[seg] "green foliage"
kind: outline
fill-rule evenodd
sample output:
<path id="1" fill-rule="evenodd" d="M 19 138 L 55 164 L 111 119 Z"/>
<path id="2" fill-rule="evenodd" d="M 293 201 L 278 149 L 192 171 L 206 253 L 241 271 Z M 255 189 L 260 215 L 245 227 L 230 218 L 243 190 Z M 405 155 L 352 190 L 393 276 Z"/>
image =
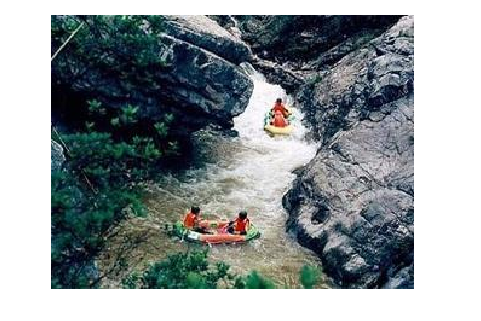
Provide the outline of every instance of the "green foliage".
<path id="1" fill-rule="evenodd" d="M 81 168 L 83 173 L 85 173 L 93 185 L 99 188 L 104 188 L 113 186 L 122 188 L 132 182 L 136 182 L 140 181 L 147 176 L 149 167 L 158 160 L 162 153 L 155 145 L 152 138 L 133 137 L 131 142 L 124 141 L 115 143 L 110 133 L 90 132 L 92 133 L 82 133 L 66 134 L 62 135 L 62 139 L 69 148 L 70 152 L 70 160 L 72 168 L 76 169 Z"/>
<path id="2" fill-rule="evenodd" d="M 300 272 L 299 280 L 305 289 L 311 289 L 316 285 L 320 278 L 321 272 L 318 268 L 305 265 L 307 266 L 303 266 Z"/>
<path id="3" fill-rule="evenodd" d="M 85 133 L 61 134 L 61 139 L 69 148 L 69 159 L 67 171 L 52 172 L 51 193 L 52 255 L 52 287 L 88 287 L 95 283 L 95 273 L 89 273 L 84 267 L 92 264 L 92 259 L 103 247 L 105 237 L 110 229 L 126 217 L 128 208 L 135 215 L 146 215 L 141 201 L 142 189 L 137 184 L 152 176 L 154 165 L 162 154 L 155 146 L 152 138 L 135 137 L 129 142 L 115 142 L 110 133 L 89 132 Z"/>
<path id="4" fill-rule="evenodd" d="M 120 126 L 120 120 L 117 116 L 116 118 L 114 118 L 110 120 L 110 124 L 113 126 Z"/>
<path id="5" fill-rule="evenodd" d="M 72 287 L 76 288 L 89 287 L 95 278 L 95 274 L 85 275 L 85 266 L 91 264 L 91 258 L 100 251 L 104 243 L 104 234 L 112 226 L 118 223 L 126 214 L 124 209 L 130 207 L 133 213 L 139 215 L 143 215 L 143 208 L 140 200 L 141 190 L 135 187 L 127 188 L 104 188 L 96 193 L 88 189 L 83 181 L 70 172 L 53 172 L 52 176 L 51 207 L 52 214 L 51 218 L 52 248 L 51 252 L 52 268 L 52 280 L 58 280 L 54 287 Z"/>
<path id="6" fill-rule="evenodd" d="M 163 289 L 212 289 L 219 288 L 220 281 L 223 281 L 223 287 L 237 289 L 277 289 L 273 281 L 260 275 L 257 271 L 253 271 L 245 277 L 234 275 L 230 273 L 230 267 L 224 262 L 217 262 L 213 265 L 208 262 L 208 253 L 206 249 L 202 251 L 191 251 L 184 253 L 179 253 L 168 256 L 165 260 L 150 264 L 149 268 L 145 271 L 140 273 L 134 272 L 129 276 L 122 280 L 122 287 L 128 289 L 136 288 Z M 316 267 L 305 266 L 300 270 L 299 279 L 305 289 L 311 289 L 320 279 L 321 271 Z"/>
<path id="7" fill-rule="evenodd" d="M 146 215 L 141 201 L 142 193 L 141 183 L 154 177 L 158 170 L 157 165 L 163 156 L 177 153 L 178 147 L 176 142 L 169 141 L 169 129 L 174 116 L 166 113 L 160 135 L 152 122 L 144 121 L 140 124 L 138 107 L 128 102 L 121 108 L 110 106 L 99 98 L 91 97 L 85 100 L 85 118 L 81 120 L 85 126 L 77 132 L 55 134 L 52 138 L 68 147 L 67 160 L 64 164 L 65 171 L 52 172 L 51 193 L 52 229 L 52 288 L 67 287 L 83 288 L 95 286 L 100 277 L 93 263 L 95 257 L 101 250 L 109 234 L 129 213 L 136 215 Z M 164 45 L 159 41 L 158 33 L 163 29 L 163 18 L 159 16 L 51 16 L 52 53 L 56 51 L 83 21 L 83 26 L 51 64 L 55 74 L 80 74 L 84 72 L 102 72 L 106 69 L 113 77 L 122 80 L 127 89 L 130 84 L 124 80 L 134 77 L 143 85 L 152 85 L 152 72 L 159 70 L 167 64 Z M 61 84 L 60 77 L 57 83 Z"/>
<path id="8" fill-rule="evenodd" d="M 121 283 L 122 288 L 127 289 L 136 289 L 139 285 L 141 278 L 137 272 L 133 272 L 132 274 L 122 280 L 122 285 Z"/>
<path id="9" fill-rule="evenodd" d="M 168 123 L 172 122 L 174 118 L 173 114 L 171 114 L 167 113 L 166 115 L 165 113 L 165 119 L 167 123 Z"/>
<path id="10" fill-rule="evenodd" d="M 249 289 L 275 289 L 276 287 L 274 283 L 270 280 L 259 275 L 257 271 L 253 271 L 247 276 L 246 281 L 246 288 Z"/>
<path id="11" fill-rule="evenodd" d="M 56 50 L 70 35 L 79 25 L 82 20 L 85 24 L 70 41 L 65 51 L 83 57 L 88 57 L 84 62 L 89 65 L 103 68 L 107 67 L 112 71 L 118 72 L 124 77 L 141 71 L 146 76 L 150 67 L 161 67 L 168 64 L 168 55 L 162 54 L 165 50 L 158 37 L 163 28 L 163 16 L 144 16 L 140 15 L 128 16 L 108 16 L 100 15 L 98 16 L 51 16 L 52 51 Z"/>
<path id="12" fill-rule="evenodd" d="M 245 278 L 243 278 L 239 276 L 235 278 L 234 288 L 237 289 L 245 289 L 246 287 L 246 283 L 244 279 Z"/>
<path id="13" fill-rule="evenodd" d="M 105 115 L 106 111 L 106 110 L 103 106 L 102 108 L 102 103 L 95 99 L 93 99 L 87 101 L 88 105 L 88 110 L 89 108 L 90 113 L 95 114 Z"/>
<path id="14" fill-rule="evenodd" d="M 138 121 L 137 114 L 138 107 L 133 107 L 132 105 L 128 104 L 127 103 L 127 107 L 123 108 L 119 118 L 123 125 L 128 125 L 134 124 Z"/>
<path id="15" fill-rule="evenodd" d="M 164 261 L 157 262 L 151 265 L 148 270 L 143 273 L 139 286 L 140 288 L 163 289 L 213 289 L 218 287 L 218 282 L 223 279 L 231 279 L 232 277 L 229 273 L 229 266 L 223 262 L 218 262 L 214 267 L 210 266 L 207 260 L 207 250 L 202 251 L 193 251 L 171 255 Z M 131 285 L 129 276 L 123 283 Z"/>
<path id="16" fill-rule="evenodd" d="M 159 121 L 154 124 L 154 127 L 156 131 L 160 138 L 164 138 L 166 137 L 168 132 L 169 124 L 173 121 L 174 117 L 173 115 L 168 113 L 169 114 L 165 114 L 164 117 L 165 121 Z"/>
<path id="17" fill-rule="evenodd" d="M 159 136 L 162 138 L 166 137 L 167 133 L 167 127 L 165 123 L 166 122 L 156 122 L 154 125 L 154 127 Z"/>

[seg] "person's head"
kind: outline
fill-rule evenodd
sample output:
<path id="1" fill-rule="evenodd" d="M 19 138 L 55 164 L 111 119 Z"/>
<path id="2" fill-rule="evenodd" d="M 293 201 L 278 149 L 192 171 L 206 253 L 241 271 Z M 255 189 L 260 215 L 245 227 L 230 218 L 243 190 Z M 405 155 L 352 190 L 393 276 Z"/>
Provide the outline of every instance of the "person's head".
<path id="1" fill-rule="evenodd" d="M 239 218 L 243 220 L 247 218 L 247 212 L 245 211 L 241 211 L 239 214 Z"/>
<path id="2" fill-rule="evenodd" d="M 282 99 L 281 98 L 277 98 L 276 100 L 276 104 L 281 104 L 282 103 Z"/>
<path id="3" fill-rule="evenodd" d="M 200 208 L 196 206 L 192 206 L 191 209 L 191 213 L 195 214 L 199 214 L 200 212 Z"/>

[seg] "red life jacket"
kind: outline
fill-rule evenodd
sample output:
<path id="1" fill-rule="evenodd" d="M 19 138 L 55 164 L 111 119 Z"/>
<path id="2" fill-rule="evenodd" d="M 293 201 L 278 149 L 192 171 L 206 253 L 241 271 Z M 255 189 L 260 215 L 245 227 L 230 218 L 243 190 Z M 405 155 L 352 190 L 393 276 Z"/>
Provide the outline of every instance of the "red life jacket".
<path id="1" fill-rule="evenodd" d="M 274 118 L 273 125 L 276 127 L 285 127 L 287 126 L 287 122 L 283 116 L 281 112 L 276 112 Z"/>
<path id="2" fill-rule="evenodd" d="M 196 215 L 190 212 L 185 216 L 184 221 L 184 226 L 193 228 L 195 225 L 195 221 L 197 217 Z"/>
<path id="3" fill-rule="evenodd" d="M 246 232 L 246 229 L 249 223 L 249 219 L 245 218 L 247 219 L 242 220 L 239 218 L 238 217 L 235 221 L 235 231 L 238 232 Z"/>
<path id="4" fill-rule="evenodd" d="M 285 109 L 285 106 L 281 104 L 278 103 L 277 102 L 273 108 L 274 113 L 277 113 L 275 112 L 280 111 L 283 115 L 285 117 L 289 116 L 288 115 L 288 111 L 286 107 Z"/>

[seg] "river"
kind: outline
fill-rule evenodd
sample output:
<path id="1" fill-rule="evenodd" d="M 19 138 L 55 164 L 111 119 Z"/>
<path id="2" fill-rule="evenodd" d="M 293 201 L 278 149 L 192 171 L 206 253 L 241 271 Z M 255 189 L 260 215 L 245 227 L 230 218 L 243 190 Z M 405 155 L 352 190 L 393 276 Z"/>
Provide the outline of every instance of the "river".
<path id="1" fill-rule="evenodd" d="M 263 119 L 266 111 L 279 96 L 290 105 L 290 98 L 280 86 L 267 83 L 261 74 L 251 70 L 250 75 L 254 83 L 253 92 L 245 112 L 234 119 L 234 129 L 239 133 L 238 137 L 224 137 L 208 131 L 201 132 L 197 135 L 198 159 L 203 166 L 167 176 L 149 188 L 149 194 L 145 201 L 150 215 L 146 218 L 134 218 L 126 220 L 118 230 L 118 235 L 111 240 L 97 262 L 101 272 L 113 270 L 102 282 L 102 288 L 119 287 L 119 280 L 131 271 L 145 268 L 149 261 L 161 260 L 168 255 L 196 245 L 171 239 L 159 229 L 163 222 L 174 222 L 193 205 L 199 205 L 206 217 L 235 218 L 240 210 L 246 210 L 251 222 L 259 227 L 262 234 L 260 238 L 246 244 L 213 245 L 210 249 L 209 259 L 222 260 L 230 265 L 233 272 L 244 275 L 255 269 L 281 286 L 298 287 L 298 272 L 304 264 L 321 265 L 320 261 L 311 251 L 300 246 L 292 235 L 287 234 L 285 226 L 287 215 L 281 203 L 282 196 L 290 188 L 295 175 L 291 172 L 315 157 L 317 145 L 304 139 L 307 129 L 301 125 L 303 115 L 294 108 L 295 130 L 291 136 L 271 137 L 263 129 Z M 112 268 L 121 261 L 126 270 Z M 317 287 L 328 287 L 323 283 Z"/>

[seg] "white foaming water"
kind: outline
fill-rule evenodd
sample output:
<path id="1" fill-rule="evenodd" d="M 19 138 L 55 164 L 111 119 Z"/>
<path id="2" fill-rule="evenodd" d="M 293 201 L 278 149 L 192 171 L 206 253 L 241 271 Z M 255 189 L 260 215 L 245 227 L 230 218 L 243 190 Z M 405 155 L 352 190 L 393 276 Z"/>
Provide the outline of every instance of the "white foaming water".
<path id="1" fill-rule="evenodd" d="M 280 86 L 268 84 L 260 73 L 252 71 L 250 76 L 254 84 L 253 92 L 245 112 L 234 119 L 234 129 L 239 133 L 239 137 L 218 141 L 211 146 L 215 151 L 218 161 L 208 165 L 206 169 L 194 172 L 188 176 L 192 179 L 189 184 L 181 184 L 181 189 L 201 206 L 202 210 L 207 213 L 213 213 L 222 218 L 227 217 L 233 219 L 240 210 L 247 210 L 251 222 L 259 227 L 262 233 L 261 238 L 255 241 L 238 247 L 228 246 L 218 246 L 211 254 L 211 258 L 228 262 L 236 271 L 244 273 L 256 269 L 273 278 L 279 278 L 277 273 L 281 270 L 295 278 L 301 266 L 306 263 L 317 264 L 317 258 L 309 251 L 299 246 L 297 242 L 288 236 L 285 229 L 287 214 L 281 202 L 284 193 L 290 188 L 295 176 L 292 171 L 310 161 L 316 154 L 316 145 L 303 139 L 307 129 L 300 124 L 303 116 L 296 108 L 292 110 L 295 118 L 293 134 L 286 136 L 278 136 L 272 137 L 263 130 L 265 113 L 274 105 L 276 98 L 282 98 L 290 106 L 291 99 Z"/>
<path id="2" fill-rule="evenodd" d="M 265 230 L 269 230 L 273 219 L 277 219 L 284 225 L 286 214 L 281 205 L 281 201 L 283 194 L 290 186 L 295 176 L 292 171 L 296 168 L 305 164 L 315 156 L 316 150 L 316 145 L 303 140 L 306 129 L 300 122 L 302 115 L 298 110 L 293 109 L 294 120 L 294 131 L 290 136 L 271 136 L 263 130 L 265 113 L 273 106 L 276 98 L 282 98 L 289 106 L 290 98 L 280 86 L 268 84 L 260 73 L 254 72 L 250 76 L 254 83 L 254 89 L 245 112 L 234 119 L 234 129 L 239 132 L 239 137 L 217 141 L 207 148 L 215 150 L 217 158 L 215 163 L 209 165 L 204 169 L 192 171 L 189 176 L 189 184 L 182 184 L 182 189 L 190 191 L 190 195 L 200 203 L 206 212 L 232 216 L 245 208 L 254 222 Z"/>
<path id="3" fill-rule="evenodd" d="M 225 261 L 231 265 L 233 272 L 244 274 L 255 269 L 280 284 L 296 282 L 300 268 L 305 264 L 320 264 L 318 258 L 310 251 L 302 247 L 286 233 L 285 226 L 287 214 L 281 203 L 283 194 L 290 188 L 295 176 L 292 171 L 310 161 L 316 154 L 316 145 L 303 140 L 306 130 L 300 122 L 302 115 L 298 110 L 292 109 L 295 117 L 293 134 L 287 136 L 271 137 L 263 130 L 265 113 L 271 108 L 277 98 L 282 98 L 290 106 L 290 99 L 280 86 L 268 84 L 262 75 L 252 70 L 250 77 L 254 83 L 254 89 L 245 112 L 234 119 L 234 129 L 239 132 L 239 137 L 233 138 L 218 137 L 203 148 L 214 160 L 205 164 L 204 168 L 188 171 L 182 175 L 166 177 L 164 181 L 158 185 L 148 203 L 149 212 L 156 220 L 169 221 L 175 220 L 193 205 L 199 205 L 203 213 L 210 213 L 219 218 L 235 218 L 240 210 L 247 210 L 250 221 L 261 229 L 262 236 L 255 241 L 239 245 L 216 245 L 209 254 L 212 259 Z M 157 244 L 161 243 L 165 253 L 145 254 L 152 260 L 159 260 L 169 252 L 176 252 L 184 246 L 165 238 L 150 241 Z"/>

